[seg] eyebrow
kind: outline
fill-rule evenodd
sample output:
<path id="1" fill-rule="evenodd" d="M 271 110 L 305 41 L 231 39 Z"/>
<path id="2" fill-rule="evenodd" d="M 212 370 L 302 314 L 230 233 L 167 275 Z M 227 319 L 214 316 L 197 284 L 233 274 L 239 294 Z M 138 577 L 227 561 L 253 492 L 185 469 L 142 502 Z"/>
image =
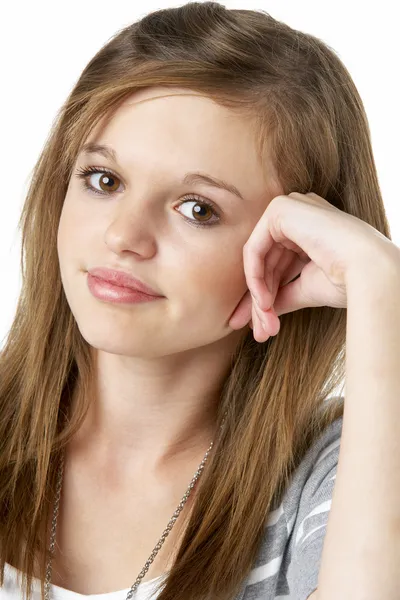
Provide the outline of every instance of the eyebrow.
<path id="1" fill-rule="evenodd" d="M 197 183 L 205 183 L 211 186 L 226 190 L 244 201 L 244 197 L 234 185 L 205 173 L 198 171 L 194 172 L 190 172 L 186 173 L 182 181 L 183 185 L 189 185 Z M 115 150 L 109 146 L 100 144 L 88 143 L 82 147 L 81 153 L 86 155 L 93 154 L 99 154 L 116 163 L 118 162 Z"/>

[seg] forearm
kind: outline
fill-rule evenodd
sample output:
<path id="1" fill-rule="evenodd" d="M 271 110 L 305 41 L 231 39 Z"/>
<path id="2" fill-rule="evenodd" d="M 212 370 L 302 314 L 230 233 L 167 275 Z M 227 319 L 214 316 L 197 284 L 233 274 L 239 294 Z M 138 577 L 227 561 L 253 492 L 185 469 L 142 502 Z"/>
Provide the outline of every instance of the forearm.
<path id="1" fill-rule="evenodd" d="M 331 511 L 329 516 L 319 575 L 318 600 L 399 600 L 400 588 L 400 261 L 368 263 L 368 276 L 360 270 L 350 278 L 347 291 L 346 386 L 342 435 L 337 473 Z"/>

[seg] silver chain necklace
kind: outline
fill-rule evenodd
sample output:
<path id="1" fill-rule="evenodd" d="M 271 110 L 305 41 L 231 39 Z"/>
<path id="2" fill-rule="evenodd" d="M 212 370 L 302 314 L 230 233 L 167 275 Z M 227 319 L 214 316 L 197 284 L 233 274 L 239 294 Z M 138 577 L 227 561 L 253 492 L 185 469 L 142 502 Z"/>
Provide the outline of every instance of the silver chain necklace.
<path id="1" fill-rule="evenodd" d="M 148 571 L 151 564 L 158 553 L 176 521 L 186 502 L 195 484 L 204 468 L 206 461 L 215 441 L 212 441 L 189 486 L 166 528 L 138 576 L 135 582 L 127 593 L 126 600 L 132 599 L 134 594 L 142 579 Z M 50 537 L 50 541 L 49 548 L 50 556 L 47 563 L 44 589 L 45 591 L 45 600 L 51 600 L 50 592 L 52 569 L 52 560 L 54 556 L 56 535 L 57 520 L 59 511 L 60 499 L 64 467 L 65 449 L 61 455 L 60 462 L 57 473 L 56 490 Z M 225 420 L 224 416 L 220 429 L 222 429 Z"/>

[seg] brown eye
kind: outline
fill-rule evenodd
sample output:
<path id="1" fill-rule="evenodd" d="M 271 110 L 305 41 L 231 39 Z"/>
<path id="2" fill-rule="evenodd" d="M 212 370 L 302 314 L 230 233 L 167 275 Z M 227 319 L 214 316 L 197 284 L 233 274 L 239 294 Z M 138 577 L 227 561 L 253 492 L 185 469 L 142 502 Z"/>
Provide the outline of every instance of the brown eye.
<path id="1" fill-rule="evenodd" d="M 102 195 L 109 195 L 117 191 L 120 184 L 120 178 L 108 170 L 92 167 L 87 168 L 79 169 L 77 173 L 78 178 L 82 180 L 84 188 L 94 193 Z M 90 179 L 92 183 L 89 183 Z"/>
<path id="2" fill-rule="evenodd" d="M 118 188 L 118 178 L 114 176 L 111 174 L 101 173 L 98 182 L 99 187 L 104 191 L 107 192 L 113 192 L 117 190 Z"/>
<path id="3" fill-rule="evenodd" d="M 183 205 L 192 204 L 188 211 L 188 215 L 184 215 L 187 217 L 192 219 L 195 214 L 197 222 L 206 222 L 210 220 L 213 214 L 213 210 L 211 206 L 203 202 L 197 200 L 196 198 L 192 199 L 189 198 L 182 202 L 179 206 L 180 209 Z"/>
<path id="4" fill-rule="evenodd" d="M 188 203 L 194 205 L 194 206 L 188 208 L 189 215 L 183 215 L 185 219 L 191 224 L 198 227 L 205 227 L 214 225 L 220 221 L 220 214 L 211 202 L 195 195 L 194 196 L 188 195 L 184 199 L 177 208 L 180 208 Z M 194 214 L 196 218 L 192 218 Z"/>
<path id="5" fill-rule="evenodd" d="M 94 185 L 88 184 L 92 187 L 97 191 L 96 182 L 102 193 L 111 193 L 116 192 L 118 188 L 120 183 L 119 178 L 111 173 L 107 172 L 99 172 L 95 173 L 91 173 L 86 177 L 94 183 Z"/>
<path id="6" fill-rule="evenodd" d="M 101 167 L 90 166 L 77 169 L 76 176 L 82 181 L 82 185 L 84 189 L 92 193 L 102 196 L 110 196 L 117 192 L 120 181 L 120 178 L 111 171 Z M 196 195 L 190 195 L 185 197 L 180 203 L 178 208 L 189 202 L 195 206 L 189 210 L 190 217 L 183 215 L 183 218 L 190 224 L 195 227 L 210 227 L 217 224 L 221 221 L 221 214 L 214 204 L 210 201 Z M 97 178 L 97 186 L 94 180 L 95 175 Z"/>

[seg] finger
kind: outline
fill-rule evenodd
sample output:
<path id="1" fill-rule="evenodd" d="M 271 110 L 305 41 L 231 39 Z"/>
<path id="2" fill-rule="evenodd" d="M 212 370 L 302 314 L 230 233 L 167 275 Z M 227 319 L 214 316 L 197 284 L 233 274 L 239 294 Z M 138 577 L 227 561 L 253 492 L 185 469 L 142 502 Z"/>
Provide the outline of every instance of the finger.
<path id="1" fill-rule="evenodd" d="M 300 277 L 284 286 L 280 287 L 274 303 L 274 307 L 278 315 L 284 314 L 305 308 L 323 306 L 326 304 L 323 299 L 315 299 L 304 293 L 304 280 L 302 280 L 302 275 Z M 321 289 L 326 283 L 326 278 L 322 271 L 316 271 L 313 276 L 313 284 L 316 289 Z M 315 263 L 311 263 L 311 267 L 313 267 Z M 308 265 L 306 265 L 305 269 L 307 269 Z"/>
<path id="2" fill-rule="evenodd" d="M 268 288 L 265 279 L 265 266 L 267 259 L 267 254 L 275 242 L 267 228 L 263 227 L 263 231 L 259 230 L 256 238 L 253 237 L 251 244 L 247 242 L 243 248 L 243 259 L 245 276 L 248 288 L 262 307 L 268 308 L 272 303 L 272 292 Z M 252 237 L 261 223 L 260 220 L 253 231 Z"/>
<path id="3" fill-rule="evenodd" d="M 290 261 L 287 256 L 287 249 L 279 243 L 274 243 L 264 259 L 264 281 L 272 296 L 271 300 L 273 303 L 273 299 L 279 286 L 279 278 L 282 271 L 289 263 Z M 255 290 L 250 289 L 254 296 L 256 296 Z"/>
<path id="4" fill-rule="evenodd" d="M 301 273 L 305 265 L 309 263 L 311 260 L 308 256 L 306 260 L 302 258 L 295 253 L 291 256 L 293 256 L 292 261 L 286 268 L 284 272 L 281 277 L 280 288 L 290 282 Z"/>
<path id="5" fill-rule="evenodd" d="M 265 336 L 265 332 L 262 326 L 262 324 L 259 316 L 257 313 L 257 309 L 254 302 L 252 302 L 252 313 L 253 331 L 253 335 L 255 340 L 261 342 L 263 337 Z"/>
<path id="6" fill-rule="evenodd" d="M 243 251 L 243 258 L 245 275 L 248 287 L 255 300 L 262 309 L 268 309 L 273 305 L 275 297 L 281 281 L 282 274 L 289 267 L 294 255 L 295 265 L 291 269 L 286 280 L 290 281 L 295 276 L 300 273 L 302 269 L 311 259 L 304 251 L 295 244 L 289 241 L 287 243 L 291 245 L 289 249 L 282 244 L 274 241 L 268 230 L 265 234 L 265 238 L 259 241 L 253 240 L 251 246 L 245 245 Z"/>
<path id="7" fill-rule="evenodd" d="M 259 308 L 256 302 L 252 300 L 250 305 L 252 329 L 253 329 L 253 334 L 256 341 L 263 342 L 267 340 L 271 335 L 275 335 L 279 332 L 280 326 L 280 322 L 276 313 L 273 307 L 264 311 Z M 249 323 L 249 318 L 247 316 L 244 324 Z"/>
<path id="8" fill-rule="evenodd" d="M 247 291 L 233 311 L 228 319 L 228 326 L 235 330 L 238 330 L 244 327 L 252 320 L 252 325 L 253 331 L 257 326 L 257 321 L 261 320 L 263 312 L 259 309 L 253 300 L 250 292 L 248 289 Z"/>
<path id="9" fill-rule="evenodd" d="M 251 317 L 252 313 L 252 306 L 253 302 L 251 294 L 249 290 L 247 290 L 233 311 L 228 319 L 228 326 L 235 330 L 243 328 L 249 321 Z M 253 326 L 254 328 L 254 321 Z"/>
<path id="10" fill-rule="evenodd" d="M 252 308 L 252 320 L 254 325 L 253 330 L 253 335 L 255 340 L 261 343 L 265 342 L 270 337 L 277 334 L 280 328 L 280 322 L 273 308 L 260 315 L 261 312 L 253 301 Z"/>
<path id="11" fill-rule="evenodd" d="M 274 336 L 278 334 L 280 330 L 280 321 L 277 313 L 273 305 L 266 313 L 264 316 L 266 324 L 265 328 L 268 333 L 268 337 Z"/>
<path id="12" fill-rule="evenodd" d="M 233 311 L 228 319 L 228 326 L 237 331 L 247 325 L 252 318 L 253 310 L 253 305 L 257 306 L 252 297 L 250 290 L 247 290 Z M 293 273 L 297 274 L 304 267 L 304 263 L 296 261 L 291 268 L 289 265 L 289 274 L 285 279 L 291 280 Z M 274 294 L 274 303 L 273 307 L 275 310 L 278 317 L 280 314 L 275 305 L 276 294 L 278 293 L 280 288 L 273 290 Z M 253 329 L 257 320 L 257 311 L 251 326 Z M 289 258 L 287 257 L 283 266 L 288 262 Z M 259 309 L 261 316 L 264 312 Z M 277 277 L 275 281 L 279 281 L 279 277 Z M 277 284 L 274 280 L 274 288 Z"/>
<path id="13" fill-rule="evenodd" d="M 294 252 L 288 249 L 284 249 L 279 261 L 274 269 L 272 287 L 273 302 L 275 298 L 279 287 L 283 285 L 283 281 L 289 281 L 295 277 L 293 264 L 295 264 L 297 269 L 301 272 L 301 267 L 299 270 L 298 261 L 298 255 Z"/>
<path id="14" fill-rule="evenodd" d="M 272 287 L 272 302 L 274 302 L 280 284 L 282 285 L 293 279 L 293 277 L 300 273 L 305 263 L 300 259 L 296 253 L 290 250 L 277 246 L 271 259 L 276 266 L 273 273 L 264 273 L 264 277 L 269 277 L 270 284 Z M 252 317 L 252 310 L 253 298 L 250 290 L 247 290 L 231 314 L 228 320 L 228 326 L 235 330 L 239 330 L 248 324 Z M 254 329 L 254 321 L 250 326 Z M 279 310 L 276 315 L 279 316 Z"/>
<path id="15" fill-rule="evenodd" d="M 308 300 L 305 298 L 301 288 L 301 277 L 279 288 L 274 307 L 278 314 L 281 315 L 305 308 L 311 305 Z"/>

